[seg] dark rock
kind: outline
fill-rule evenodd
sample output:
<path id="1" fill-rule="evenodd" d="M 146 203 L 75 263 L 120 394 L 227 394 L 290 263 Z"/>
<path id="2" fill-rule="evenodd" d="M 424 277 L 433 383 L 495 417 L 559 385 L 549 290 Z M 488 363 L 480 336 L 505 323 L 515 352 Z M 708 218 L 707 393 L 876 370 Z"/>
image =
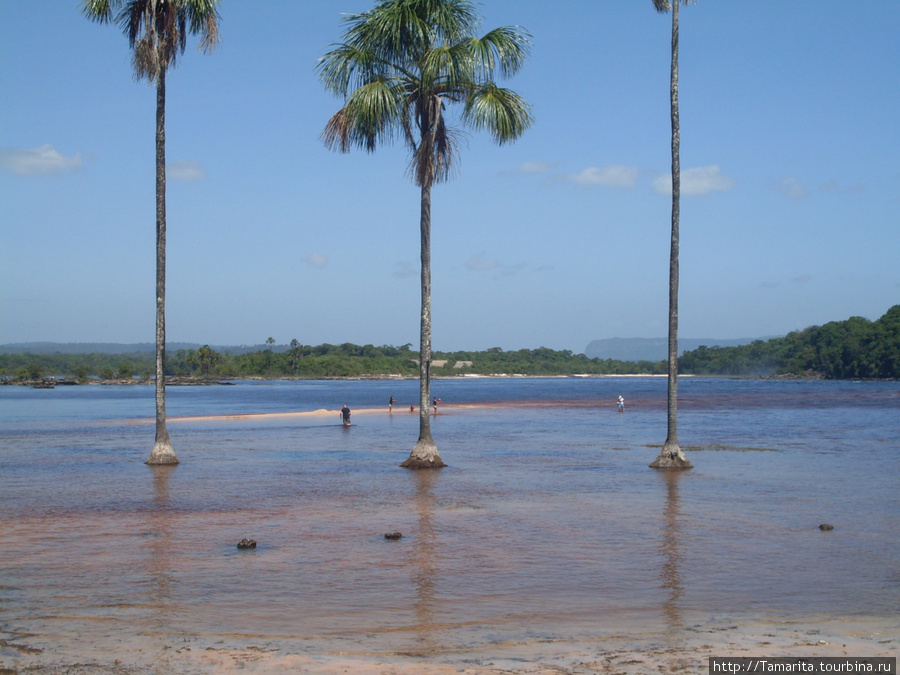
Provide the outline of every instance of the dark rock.
<path id="1" fill-rule="evenodd" d="M 236 548 L 241 549 L 255 549 L 257 546 L 257 542 L 254 540 L 245 538 L 239 541 Z"/>
<path id="2" fill-rule="evenodd" d="M 819 529 L 823 531 L 830 531 L 834 529 L 834 526 L 830 524 L 819 524 Z"/>
<path id="3" fill-rule="evenodd" d="M 385 533 L 384 535 L 385 539 L 390 540 L 397 540 L 401 539 L 403 535 L 402 534 L 401 532 L 393 532 L 389 533 Z"/>

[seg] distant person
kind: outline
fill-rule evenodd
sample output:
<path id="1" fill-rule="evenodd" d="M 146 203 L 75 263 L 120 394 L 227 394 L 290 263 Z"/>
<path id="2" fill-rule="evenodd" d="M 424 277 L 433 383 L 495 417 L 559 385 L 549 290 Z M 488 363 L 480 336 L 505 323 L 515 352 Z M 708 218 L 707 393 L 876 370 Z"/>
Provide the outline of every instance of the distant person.
<path id="1" fill-rule="evenodd" d="M 350 426 L 350 420 L 351 412 L 348 406 L 344 404 L 340 412 L 344 426 Z"/>
<path id="2" fill-rule="evenodd" d="M 389 402 L 389 413 L 392 413 L 392 409 L 393 405 L 396 401 L 394 397 L 392 396 L 391 395 Z"/>
<path id="3" fill-rule="evenodd" d="M 624 412 L 625 408 L 625 402 L 623 396 L 619 395 L 617 400 L 618 412 Z"/>
<path id="4" fill-rule="evenodd" d="M 411 403 L 409 410 L 410 413 L 414 413 L 415 412 L 413 403 L 412 405 Z"/>
<path id="5" fill-rule="evenodd" d="M 438 411 L 438 405 L 439 399 L 435 397 L 433 399 L 433 413 L 436 415 Z"/>

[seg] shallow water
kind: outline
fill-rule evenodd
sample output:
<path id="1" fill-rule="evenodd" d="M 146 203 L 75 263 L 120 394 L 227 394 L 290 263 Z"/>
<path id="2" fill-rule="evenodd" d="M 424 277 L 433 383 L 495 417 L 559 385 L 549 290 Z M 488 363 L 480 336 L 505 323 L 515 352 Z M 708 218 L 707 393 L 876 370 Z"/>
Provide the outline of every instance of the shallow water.
<path id="1" fill-rule="evenodd" d="M 139 639 L 217 642 L 288 640 L 306 650 L 360 653 L 459 651 L 518 641 L 589 640 L 636 631 L 681 630 L 713 616 L 895 616 L 900 606 L 900 383 L 809 382 L 681 378 L 678 437 L 696 468 L 687 472 L 656 472 L 648 468 L 665 437 L 665 379 L 659 378 L 439 379 L 432 392 L 444 400 L 431 426 L 447 468 L 432 473 L 398 469 L 418 435 L 418 416 L 407 411 L 419 385 L 411 381 L 245 382 L 223 387 L 171 387 L 168 394 L 169 430 L 181 463 L 173 468 L 144 466 L 154 436 L 152 387 L 59 387 L 52 391 L 0 386 L 0 631 L 10 639 L 65 651 L 85 642 L 104 650 Z M 332 415 L 195 420 L 190 417 L 322 410 Z M 342 428 L 336 410 L 346 401 L 354 411 L 352 428 Z M 242 536 L 259 541 L 253 552 L 235 549 Z M 622 393 L 628 411 L 616 413 L 615 398 Z M 400 541 L 385 541 L 384 532 L 402 531 Z M 388 416 L 387 399 L 393 395 L 400 401 Z"/>

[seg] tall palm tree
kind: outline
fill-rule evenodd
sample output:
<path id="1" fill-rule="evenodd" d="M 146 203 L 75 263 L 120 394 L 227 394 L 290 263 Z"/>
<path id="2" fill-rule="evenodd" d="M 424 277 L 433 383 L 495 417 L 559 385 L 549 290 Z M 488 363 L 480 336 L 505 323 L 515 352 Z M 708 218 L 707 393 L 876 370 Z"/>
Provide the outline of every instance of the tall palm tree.
<path id="1" fill-rule="evenodd" d="M 508 77 L 519 70 L 530 50 L 529 34 L 519 27 L 500 27 L 476 38 L 480 18 L 471 0 L 379 0 L 373 10 L 345 17 L 344 41 L 322 57 L 317 66 L 324 87 L 344 99 L 344 106 L 330 119 L 321 136 L 327 147 L 345 152 L 354 146 L 373 153 L 378 144 L 402 137 L 411 154 L 410 175 L 420 190 L 421 288 L 419 438 L 403 468 L 438 468 L 444 466 L 430 430 L 431 304 L 430 235 L 432 185 L 448 180 L 455 163 L 457 133 L 444 114 L 451 103 L 463 104 L 459 121 L 476 130 L 487 129 L 499 145 L 517 139 L 532 123 L 530 107 L 517 93 L 498 86 L 492 79 L 495 73 Z"/>
<path id="2" fill-rule="evenodd" d="M 670 93 L 671 127 L 672 200 L 669 288 L 667 424 L 667 438 L 659 455 L 650 466 L 662 469 L 685 469 L 693 467 L 678 444 L 677 433 L 677 386 L 678 364 L 678 308 L 679 252 L 680 186 L 680 131 L 678 101 L 679 4 L 686 4 L 691 0 L 675 0 L 670 4 L 669 0 L 653 0 L 654 7 L 660 12 L 672 11 L 671 66 Z"/>
<path id="3" fill-rule="evenodd" d="M 218 40 L 218 0 L 83 0 L 83 12 L 88 18 L 101 23 L 116 21 L 126 35 L 133 53 L 134 74 L 137 79 L 146 78 L 156 85 L 156 245 L 157 257 L 156 280 L 156 433 L 154 446 L 146 464 L 178 464 L 166 427 L 165 392 L 165 307 L 166 251 L 165 84 L 167 69 L 175 66 L 178 53 L 184 53 L 188 34 L 201 35 L 200 48 L 207 52 L 214 48 Z"/>

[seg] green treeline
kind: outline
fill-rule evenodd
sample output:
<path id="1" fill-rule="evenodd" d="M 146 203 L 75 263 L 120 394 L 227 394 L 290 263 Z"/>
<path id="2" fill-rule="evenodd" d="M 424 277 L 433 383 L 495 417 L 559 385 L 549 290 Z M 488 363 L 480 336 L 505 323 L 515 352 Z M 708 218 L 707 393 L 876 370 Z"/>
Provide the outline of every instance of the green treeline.
<path id="1" fill-rule="evenodd" d="M 852 317 L 845 321 L 833 322 L 790 333 L 786 336 L 736 347 L 702 347 L 679 357 L 679 372 L 701 375 L 734 375 L 738 376 L 801 375 L 821 377 L 827 379 L 900 379 L 900 305 L 894 305 L 884 316 L 873 322 L 861 317 Z"/>
<path id="2" fill-rule="evenodd" d="M 416 377 L 418 373 L 418 354 L 405 345 L 401 347 L 345 344 L 311 346 L 299 344 L 295 339 L 286 351 L 262 350 L 234 355 L 218 353 L 207 345 L 195 350 L 179 350 L 167 358 L 167 376 L 228 379 L 256 377 L 273 378 L 330 378 L 394 376 Z M 432 372 L 434 376 L 513 374 L 537 375 L 608 374 L 657 374 L 665 372 L 665 362 L 640 362 L 636 363 L 588 358 L 582 354 L 545 349 L 509 351 L 494 348 L 481 352 L 434 353 Z M 84 382 L 94 379 L 149 379 L 154 373 L 154 354 L 147 352 L 131 354 L 0 354 L 0 378 L 7 380 L 35 380 L 44 377 L 72 377 Z"/>
<path id="3" fill-rule="evenodd" d="M 783 337 L 736 347 L 703 347 L 683 354 L 678 362 L 681 374 L 740 376 L 811 376 L 829 379 L 895 379 L 900 377 L 900 305 L 896 305 L 875 322 L 856 317 L 790 333 Z M 418 371 L 417 355 L 407 344 L 401 347 L 345 344 L 309 346 L 294 340 L 284 352 L 266 349 L 240 354 L 222 354 L 205 345 L 199 349 L 179 350 L 168 356 L 167 375 L 174 377 L 229 378 L 303 378 L 307 379 L 394 376 L 417 377 Z M 628 362 L 597 358 L 544 348 L 509 351 L 495 348 L 477 352 L 433 352 L 433 376 L 516 374 L 527 375 L 562 375 L 665 374 L 666 362 Z M 95 379 L 150 379 L 155 371 L 153 352 L 122 354 L 0 354 L 0 377 L 1 381 L 34 380 L 44 377 L 66 377 L 85 382 Z"/>

